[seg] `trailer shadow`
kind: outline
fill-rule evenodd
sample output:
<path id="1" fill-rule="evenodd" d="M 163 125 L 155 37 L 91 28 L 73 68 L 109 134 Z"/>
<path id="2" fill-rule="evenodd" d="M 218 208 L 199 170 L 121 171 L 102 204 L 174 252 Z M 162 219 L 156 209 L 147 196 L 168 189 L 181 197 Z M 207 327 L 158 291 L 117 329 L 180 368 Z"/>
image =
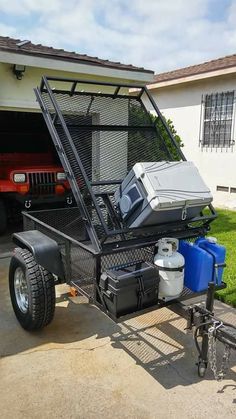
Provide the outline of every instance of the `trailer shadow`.
<path id="1" fill-rule="evenodd" d="M 164 388 L 169 389 L 179 385 L 183 386 L 187 386 L 201 381 L 197 374 L 197 370 L 196 363 L 198 356 L 192 336 L 184 330 L 185 326 L 185 320 L 177 315 L 174 314 L 170 315 L 169 309 L 162 309 L 151 313 L 147 316 L 139 317 L 121 325 L 121 330 L 117 336 L 113 335 L 112 340 L 113 347 L 123 349 L 141 366 L 159 382 Z M 227 374 L 227 379 L 236 380 L 236 374 L 232 369 L 236 364 L 236 354 L 232 353 L 230 361 L 230 368 Z M 221 363 L 223 352 L 223 345 L 219 343 L 217 349 L 219 359 L 219 363 Z M 204 380 L 214 380 L 212 371 L 211 372 L 209 367 Z"/>
<path id="2" fill-rule="evenodd" d="M 111 346 L 116 350 L 122 350 L 135 360 L 136 364 L 143 368 L 166 389 L 178 386 L 188 386 L 199 381 L 195 364 L 197 356 L 192 337 L 185 330 L 185 320 L 166 308 L 151 312 L 120 323 L 115 323 L 97 308 L 78 298 L 69 298 L 67 293 L 60 295 L 57 299 L 57 305 L 54 320 L 50 325 L 41 331 L 29 333 L 22 329 L 15 318 L 6 288 L 0 287 L 3 291 L 0 296 L 0 314 L 1 318 L 0 327 L 0 359 L 18 354 L 23 355 L 40 351 L 66 350 L 81 351 L 94 351 L 105 346 Z M 236 374 L 230 369 L 227 375 L 228 379 L 236 380 Z M 230 362 L 230 367 L 236 366 L 236 357 L 233 353 Z M 213 374 L 208 370 L 205 379 L 213 381 Z M 223 315 L 227 317 L 225 305 Z M 222 354 L 222 348 L 220 348 L 220 354 Z"/>

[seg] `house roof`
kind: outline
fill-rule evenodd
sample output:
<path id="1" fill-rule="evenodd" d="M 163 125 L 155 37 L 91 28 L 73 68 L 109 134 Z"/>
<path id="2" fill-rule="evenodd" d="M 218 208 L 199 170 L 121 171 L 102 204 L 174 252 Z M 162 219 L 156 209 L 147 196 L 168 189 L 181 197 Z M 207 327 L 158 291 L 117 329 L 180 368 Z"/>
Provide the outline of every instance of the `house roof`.
<path id="1" fill-rule="evenodd" d="M 198 75 L 218 70 L 226 69 L 232 67 L 236 67 L 236 54 L 231 55 L 216 59 L 199 64 L 182 68 L 167 72 L 156 74 L 153 81 L 151 84 L 168 81 L 191 76 Z"/>
<path id="2" fill-rule="evenodd" d="M 153 74 L 154 72 L 151 70 L 144 69 L 143 67 L 137 67 L 130 64 L 123 64 L 119 62 L 115 62 L 94 57 L 69 51 L 65 51 L 64 49 L 57 49 L 52 47 L 46 46 L 39 44 L 34 44 L 30 41 L 23 41 L 19 39 L 15 39 L 7 37 L 0 36 L 0 51 L 10 52 L 24 55 L 39 56 L 37 57 L 51 58 L 59 60 L 73 62 L 82 64 L 86 64 L 99 66 L 117 69 L 124 70 L 149 73 Z"/>

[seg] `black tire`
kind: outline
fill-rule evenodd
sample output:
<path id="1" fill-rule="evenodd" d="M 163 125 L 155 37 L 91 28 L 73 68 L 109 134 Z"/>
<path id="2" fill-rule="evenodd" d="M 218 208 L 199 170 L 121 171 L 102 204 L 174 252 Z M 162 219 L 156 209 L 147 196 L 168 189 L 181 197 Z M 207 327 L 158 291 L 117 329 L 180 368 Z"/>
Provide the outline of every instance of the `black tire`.
<path id="1" fill-rule="evenodd" d="M 4 234 L 6 232 L 7 226 L 7 214 L 5 205 L 3 201 L 1 199 L 0 202 L 0 234 Z"/>
<path id="2" fill-rule="evenodd" d="M 24 249 L 16 248 L 13 256 L 11 259 L 9 270 L 9 286 L 12 305 L 16 316 L 20 324 L 24 329 L 29 331 L 41 329 L 49 324 L 53 319 L 55 308 L 55 283 L 53 275 L 37 264 L 32 254 L 28 250 Z M 25 292 L 22 297 L 22 289 L 27 291 Z M 19 274 L 20 276 L 20 281 L 21 287 L 19 284 Z M 21 288 L 19 298 L 19 292 L 19 288 Z"/>

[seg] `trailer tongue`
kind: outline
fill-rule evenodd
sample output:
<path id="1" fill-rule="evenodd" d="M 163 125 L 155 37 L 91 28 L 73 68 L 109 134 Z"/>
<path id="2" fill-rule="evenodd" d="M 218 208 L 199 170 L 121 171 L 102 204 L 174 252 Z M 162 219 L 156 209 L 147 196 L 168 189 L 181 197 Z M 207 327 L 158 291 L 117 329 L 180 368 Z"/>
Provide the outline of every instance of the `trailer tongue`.
<path id="1" fill-rule="evenodd" d="M 13 239 L 22 250 L 17 249 L 10 266 L 10 286 L 13 308 L 20 323 L 27 330 L 42 328 L 53 319 L 55 300 L 54 274 L 59 282 L 66 282 L 115 320 L 127 315 L 135 316 L 146 310 L 153 310 L 166 306 L 173 310 L 177 310 L 188 319 L 188 328 L 196 327 L 195 340 L 199 353 L 198 372 L 201 377 L 205 374 L 208 361 L 208 343 L 210 342 L 210 364 L 215 365 L 213 358 L 215 339 L 219 339 L 226 344 L 225 359 L 229 357 L 229 348 L 235 348 L 236 340 L 234 326 L 220 324 L 213 314 L 214 291 L 225 287 L 224 282 L 216 283 L 218 269 L 223 269 L 224 263 L 220 265 L 208 257 L 209 267 L 209 280 L 200 292 L 193 292 L 191 285 L 183 286 L 184 272 L 184 256 L 176 255 L 177 265 L 173 265 L 173 254 L 168 247 L 168 238 L 178 247 L 180 240 L 194 240 L 207 234 L 216 214 L 211 202 L 211 194 L 193 165 L 187 161 L 146 87 L 93 81 L 43 77 L 40 88 L 35 89 L 36 96 L 73 193 L 76 205 L 72 208 L 24 213 L 24 232 L 15 234 Z M 194 296 L 201 296 L 207 293 L 206 306 L 195 305 L 189 306 L 184 302 Z M 157 116 L 151 116 L 144 105 L 149 100 Z M 162 243 L 162 256 L 156 257 L 158 243 Z M 168 287 L 163 282 L 172 279 L 172 287 Z M 225 372 L 218 374 L 214 367 L 215 377 L 223 377 Z M 127 90 L 135 86 L 133 94 L 129 95 Z"/>

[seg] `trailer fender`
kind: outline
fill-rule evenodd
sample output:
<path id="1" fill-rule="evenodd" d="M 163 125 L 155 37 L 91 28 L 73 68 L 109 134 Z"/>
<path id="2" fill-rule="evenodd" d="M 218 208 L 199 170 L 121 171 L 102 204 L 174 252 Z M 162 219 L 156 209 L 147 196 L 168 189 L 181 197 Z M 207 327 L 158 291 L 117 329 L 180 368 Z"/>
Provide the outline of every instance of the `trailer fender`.
<path id="1" fill-rule="evenodd" d="M 22 232 L 14 233 L 12 237 L 14 243 L 19 247 L 28 249 L 33 255 L 37 264 L 41 266 L 50 272 L 58 276 L 61 280 L 65 279 L 64 267 L 62 262 L 60 250 L 57 242 L 44 234 L 37 230 L 31 230 Z"/>

